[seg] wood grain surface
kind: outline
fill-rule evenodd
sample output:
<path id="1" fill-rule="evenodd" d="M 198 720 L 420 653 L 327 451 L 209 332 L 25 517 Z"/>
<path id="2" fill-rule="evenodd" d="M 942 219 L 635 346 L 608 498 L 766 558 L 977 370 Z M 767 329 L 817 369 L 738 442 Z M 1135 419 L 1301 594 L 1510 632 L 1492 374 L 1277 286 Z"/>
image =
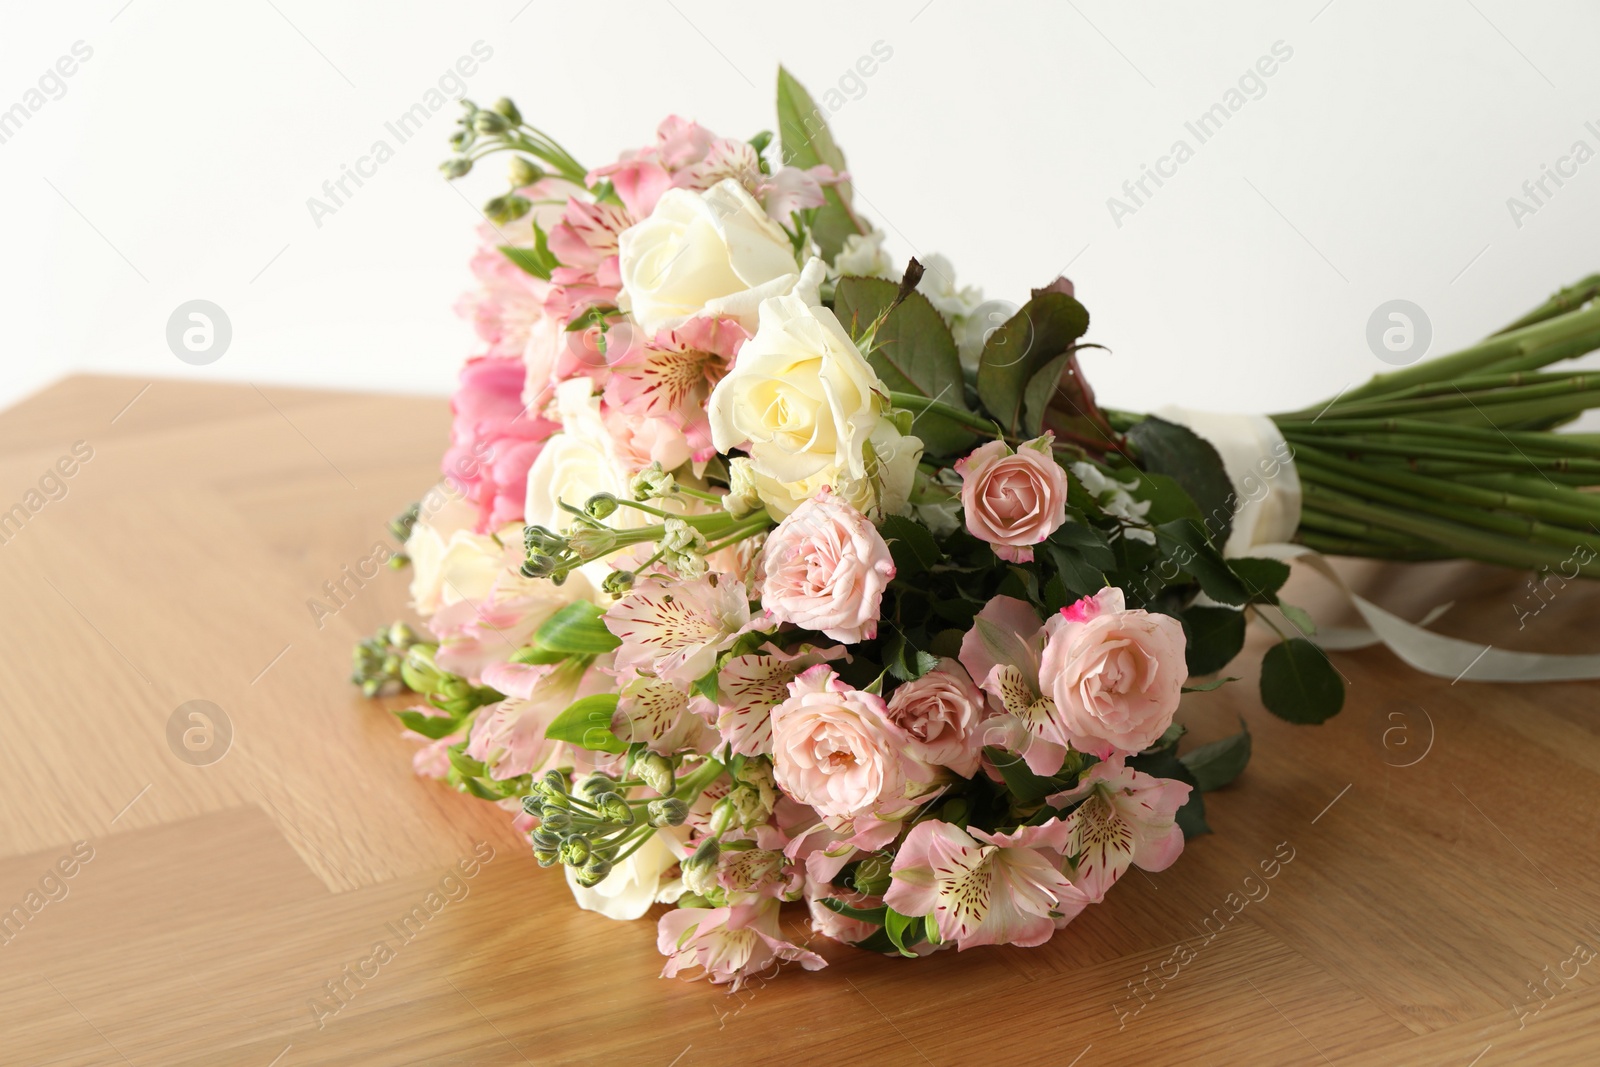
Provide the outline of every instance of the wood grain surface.
<path id="1" fill-rule="evenodd" d="M 386 538 L 385 522 L 431 485 L 449 424 L 444 401 L 101 377 L 64 380 L 0 416 L 0 921 L 0 1063 L 33 1065 L 600 1064 L 664 1067 L 735 1063 L 1068 1065 L 1147 1064 L 1580 1064 L 1600 1062 L 1600 922 L 1600 684 L 1480 685 L 1417 675 L 1381 649 L 1333 655 L 1350 686 L 1344 712 L 1320 728 L 1277 722 L 1256 703 L 1251 655 L 1234 665 L 1242 683 L 1189 698 L 1180 716 L 1198 743 L 1250 725 L 1256 755 L 1236 785 L 1207 797 L 1212 835 L 1191 841 L 1177 865 L 1156 876 L 1132 870 L 1108 898 L 1039 950 L 982 949 L 911 962 L 818 945 L 832 965 L 727 994 L 706 984 L 660 980 L 653 923 L 620 924 L 577 910 L 559 873 L 539 870 L 502 811 L 411 775 L 410 746 L 383 705 L 362 700 L 346 682 L 352 642 L 405 611 L 404 577 L 387 571 L 351 592 L 337 614 L 318 620 L 306 604 Z M 1600 645 L 1600 590 L 1576 584 L 1531 597 L 1526 575 L 1455 565 L 1349 567 L 1359 587 L 1408 617 L 1453 600 L 1439 630 L 1513 648 L 1590 652 Z M 196 699 L 217 705 L 232 731 L 223 756 L 207 764 L 168 736 L 177 708 Z M 93 456 L 39 485 L 79 441 Z M 1316 608 L 1320 594 L 1309 582 L 1288 597 Z M 802 911 L 785 918 L 794 939 L 809 938 Z"/>

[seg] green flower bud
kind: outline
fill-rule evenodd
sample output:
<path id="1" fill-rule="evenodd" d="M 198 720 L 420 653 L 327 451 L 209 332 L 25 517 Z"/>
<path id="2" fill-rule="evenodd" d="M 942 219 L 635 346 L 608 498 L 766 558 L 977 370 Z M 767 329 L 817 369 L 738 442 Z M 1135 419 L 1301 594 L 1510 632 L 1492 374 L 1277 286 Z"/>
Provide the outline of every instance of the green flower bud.
<path id="1" fill-rule="evenodd" d="M 971 807 L 970 803 L 965 797 L 951 797 L 942 807 L 940 815 L 941 820 L 960 827 L 966 826 Z"/>
<path id="2" fill-rule="evenodd" d="M 688 806 L 681 798 L 666 798 L 650 801 L 646 808 L 647 820 L 651 826 L 680 826 L 685 820 L 688 813 Z"/>
<path id="3" fill-rule="evenodd" d="M 570 829 L 572 825 L 572 818 L 569 812 L 553 807 L 547 806 L 541 818 L 542 828 L 558 833 Z"/>
<path id="4" fill-rule="evenodd" d="M 440 164 L 440 169 L 447 179 L 456 179 L 464 176 L 472 170 L 473 160 L 464 156 L 458 156 L 448 159 Z"/>
<path id="5" fill-rule="evenodd" d="M 544 171 L 525 157 L 515 156 L 511 160 L 508 166 L 508 177 L 511 184 L 514 188 L 522 188 L 532 185 L 544 177 Z"/>
<path id="6" fill-rule="evenodd" d="M 552 769 L 547 771 L 540 779 L 539 788 L 541 793 L 548 797 L 559 796 L 565 797 L 568 791 L 569 783 L 566 775 L 560 771 Z"/>
<path id="7" fill-rule="evenodd" d="M 648 788 L 664 797 L 670 795 L 675 787 L 675 778 L 673 764 L 669 759 L 656 753 L 646 751 L 634 761 L 633 772 Z"/>
<path id="8" fill-rule="evenodd" d="M 587 838 L 577 835 L 573 835 L 564 839 L 559 850 L 561 862 L 568 867 L 584 867 L 592 857 L 593 851 L 590 843 Z"/>
<path id="9" fill-rule="evenodd" d="M 718 862 L 721 852 L 721 847 L 717 838 L 711 837 L 703 841 L 691 856 L 683 862 L 684 868 L 703 871 L 715 867 Z"/>
<path id="10" fill-rule="evenodd" d="M 713 808 L 709 826 L 709 833 L 714 837 L 720 836 L 724 832 L 735 822 L 736 810 L 729 797 L 723 797 Z"/>
<path id="11" fill-rule="evenodd" d="M 502 133 L 509 129 L 510 125 L 505 116 L 495 111 L 480 111 L 473 113 L 473 126 L 479 133 L 491 135 Z"/>
<path id="12" fill-rule="evenodd" d="M 511 125 L 519 125 L 522 120 L 519 110 L 511 99 L 502 96 L 492 106 L 493 111 L 504 117 Z"/>
<path id="13" fill-rule="evenodd" d="M 547 850 L 535 849 L 534 854 L 536 860 L 540 867 L 549 867 L 559 863 L 559 856 L 557 852 L 552 850 Z"/>
<path id="14" fill-rule="evenodd" d="M 543 806 L 543 801 L 541 797 L 535 794 L 522 797 L 522 806 L 525 814 L 537 818 L 541 817 Z"/>
<path id="15" fill-rule="evenodd" d="M 579 527 L 572 532 L 568 539 L 569 548 L 579 559 L 586 562 L 604 557 L 616 549 L 618 545 L 617 533 L 609 528 Z"/>
<path id="16" fill-rule="evenodd" d="M 578 792 L 588 798 L 597 798 L 615 791 L 616 780 L 604 774 L 596 772 L 587 776 L 579 783 Z"/>
<path id="17" fill-rule="evenodd" d="M 542 826 L 534 831 L 529 835 L 535 850 L 552 851 L 559 849 L 562 843 L 562 837 L 552 829 Z"/>
<path id="18" fill-rule="evenodd" d="M 611 871 L 612 867 L 612 862 L 598 856 L 593 858 L 575 875 L 575 879 L 581 886 L 592 888 L 604 880 Z"/>
<path id="19" fill-rule="evenodd" d="M 607 793 L 595 799 L 595 806 L 602 818 L 610 822 L 625 826 L 630 825 L 635 821 L 635 814 L 634 810 L 623 797 L 615 793 Z"/>
<path id="20" fill-rule="evenodd" d="M 602 584 L 603 591 L 613 597 L 620 597 L 624 595 L 631 589 L 637 577 L 633 571 L 613 570 L 603 579 Z"/>
<path id="21" fill-rule="evenodd" d="M 619 506 L 618 498 L 609 493 L 597 493 L 589 498 L 584 505 L 584 510 L 586 514 L 595 519 L 602 520 L 613 514 Z"/>

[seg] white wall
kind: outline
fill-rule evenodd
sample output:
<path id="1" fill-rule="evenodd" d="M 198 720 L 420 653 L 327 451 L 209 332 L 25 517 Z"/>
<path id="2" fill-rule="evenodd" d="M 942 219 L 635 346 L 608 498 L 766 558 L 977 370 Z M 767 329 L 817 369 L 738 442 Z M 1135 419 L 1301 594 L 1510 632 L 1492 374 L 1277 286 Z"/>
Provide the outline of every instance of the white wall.
<path id="1" fill-rule="evenodd" d="M 70 4 L 11 4 L 0 46 L 0 111 L 16 103 L 79 40 L 94 53 L 1 147 L 0 404 L 73 370 L 444 393 L 471 341 L 450 309 L 466 275 L 476 203 L 500 185 L 500 171 L 450 187 L 436 172 L 456 110 L 449 105 L 333 215 L 314 224 L 306 200 L 387 134 L 384 128 L 480 39 L 494 52 L 468 85 L 482 104 L 504 93 L 591 166 L 645 141 L 668 110 L 739 137 L 772 126 L 773 77 L 781 59 L 820 96 L 881 40 L 894 54 L 831 119 L 868 211 L 889 231 L 894 252 L 947 252 L 964 280 L 1016 300 L 1066 267 L 1095 318 L 1090 337 L 1116 350 L 1086 361 L 1104 401 L 1137 410 L 1172 401 L 1233 410 L 1283 410 L 1323 398 L 1383 367 L 1366 347 L 1366 321 L 1380 302 L 1407 297 L 1432 317 L 1436 353 L 1492 330 L 1566 283 L 1600 269 L 1600 159 L 1587 162 L 1533 213 L 1515 221 L 1506 201 L 1581 140 L 1600 151 L 1600 9 L 1579 2 L 1306 0 L 1220 4 L 892 2 L 755 5 L 739 0 L 557 5 L 535 0 L 420 5 L 272 0 L 101 0 Z M 164 340 L 169 313 L 194 297 L 219 303 L 234 325 L 230 350 L 208 367 L 180 363 Z M 1278 42 L 1293 53 L 1212 139 L 1202 145 L 1186 128 Z M 1119 227 L 1106 203 L 1182 137 L 1196 152 Z"/>

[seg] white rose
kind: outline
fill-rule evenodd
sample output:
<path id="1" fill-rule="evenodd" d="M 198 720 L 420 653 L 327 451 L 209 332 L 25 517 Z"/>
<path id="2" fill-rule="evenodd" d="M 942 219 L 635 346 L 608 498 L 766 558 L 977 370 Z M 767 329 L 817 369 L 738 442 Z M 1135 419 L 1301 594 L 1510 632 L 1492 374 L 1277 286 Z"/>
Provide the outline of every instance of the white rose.
<path id="1" fill-rule="evenodd" d="M 882 246 L 885 235 L 883 231 L 873 230 L 865 234 L 851 234 L 846 237 L 840 251 L 835 257 L 830 274 L 834 276 L 854 276 L 877 277 L 899 281 L 900 275 L 896 272 L 894 264 Z"/>
<path id="2" fill-rule="evenodd" d="M 433 516 L 417 521 L 404 547 L 412 567 L 410 593 L 415 609 L 425 616 L 431 616 L 442 608 L 464 599 L 478 601 L 488 597 L 497 578 L 505 566 L 505 550 L 491 536 L 472 533 L 474 514 L 469 507 L 452 502 Z"/>
<path id="3" fill-rule="evenodd" d="M 798 275 L 793 247 L 786 232 L 768 218 L 764 209 L 737 181 L 727 178 L 702 193 L 676 188 L 663 194 L 651 216 L 619 235 L 619 263 L 622 285 L 618 302 L 649 336 L 694 317 L 709 314 L 737 319 L 747 329 L 754 329 L 758 306 L 764 298 L 790 292 Z"/>
<path id="4" fill-rule="evenodd" d="M 733 370 L 714 388 L 707 408 L 714 445 L 720 453 L 743 447 L 749 454 L 756 491 L 776 516 L 785 515 L 824 486 L 832 486 L 863 511 L 877 511 L 880 501 L 889 512 L 903 509 L 922 444 L 917 438 L 899 436 L 883 419 L 887 390 L 833 314 L 816 300 L 816 285 L 824 271 L 820 260 L 809 261 L 793 294 L 762 301 L 758 329 L 740 351 Z"/>
<path id="5" fill-rule="evenodd" d="M 662 876 L 680 861 L 672 846 L 676 839 L 665 836 L 673 831 L 660 829 L 632 855 L 616 864 L 606 878 L 593 888 L 585 888 L 577 883 L 572 867 L 565 868 L 568 883 L 579 907 L 618 920 L 634 920 L 643 917 L 654 903 L 675 901 L 682 891 L 682 882 L 677 880 L 662 885 Z"/>

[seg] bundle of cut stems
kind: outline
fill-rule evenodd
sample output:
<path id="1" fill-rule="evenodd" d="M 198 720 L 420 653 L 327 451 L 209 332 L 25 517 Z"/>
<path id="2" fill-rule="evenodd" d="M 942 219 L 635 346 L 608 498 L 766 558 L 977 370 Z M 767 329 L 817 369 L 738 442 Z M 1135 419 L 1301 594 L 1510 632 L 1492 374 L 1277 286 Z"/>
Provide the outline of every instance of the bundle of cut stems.
<path id="1" fill-rule="evenodd" d="M 1600 274 L 1562 291 L 1503 330 L 1466 349 L 1378 376 L 1325 404 L 1271 417 L 1292 448 L 1304 496 L 1298 541 L 1322 552 L 1400 560 L 1467 558 L 1506 566 L 1600 576 L 1600 435 L 1552 432 L 1600 403 L 1600 374 L 1546 370 L 1600 348 Z"/>

